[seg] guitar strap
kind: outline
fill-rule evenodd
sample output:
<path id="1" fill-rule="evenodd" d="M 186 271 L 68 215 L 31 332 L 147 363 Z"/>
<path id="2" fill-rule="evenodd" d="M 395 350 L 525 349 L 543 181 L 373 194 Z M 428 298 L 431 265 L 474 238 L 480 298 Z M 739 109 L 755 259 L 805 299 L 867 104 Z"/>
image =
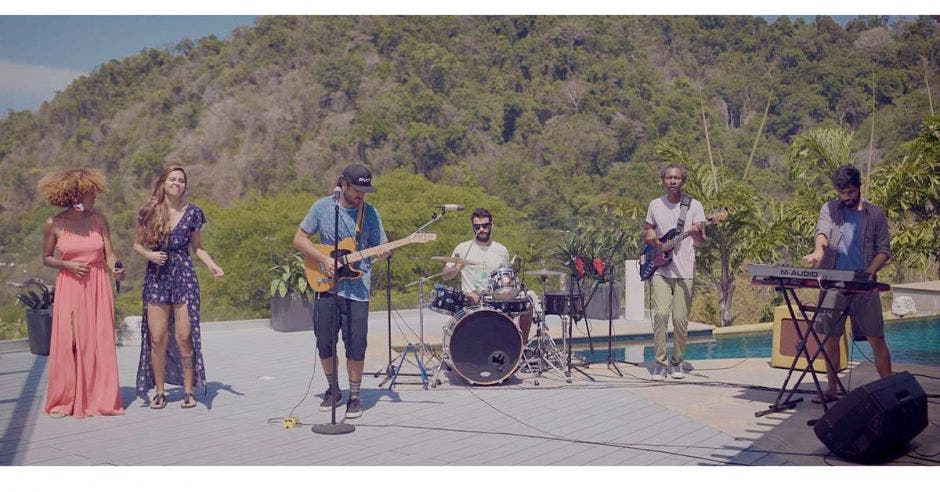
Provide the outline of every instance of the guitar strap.
<path id="1" fill-rule="evenodd" d="M 362 230 L 363 220 L 364 222 L 364 217 L 365 201 L 359 206 L 357 219 L 356 226 L 355 237 L 356 247 L 359 248 L 359 243 Z"/>
<path id="2" fill-rule="evenodd" d="M 681 199 L 680 206 L 680 215 L 677 224 L 677 232 L 680 233 L 684 232 L 684 224 L 687 213 L 691 203 L 691 197 L 687 195 L 683 195 Z"/>

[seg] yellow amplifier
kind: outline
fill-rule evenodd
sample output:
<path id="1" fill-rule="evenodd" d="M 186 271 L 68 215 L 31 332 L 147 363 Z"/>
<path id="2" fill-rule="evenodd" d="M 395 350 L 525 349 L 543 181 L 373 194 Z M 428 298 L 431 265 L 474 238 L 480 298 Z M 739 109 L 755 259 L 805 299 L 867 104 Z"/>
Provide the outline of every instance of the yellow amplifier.
<path id="1" fill-rule="evenodd" d="M 798 352 L 797 345 L 799 338 L 794 327 L 794 322 L 786 305 L 775 306 L 772 339 L 772 350 L 771 363 L 773 367 L 789 369 L 794 357 L 799 357 L 795 367 L 799 370 L 805 369 L 807 365 L 806 359 L 802 352 Z M 848 346 L 851 335 L 851 321 L 847 318 L 845 331 L 839 343 L 840 351 L 839 361 L 835 366 L 840 372 L 848 367 Z M 825 363 L 821 352 L 814 361 L 813 368 L 815 372 L 825 373 Z M 798 309 L 794 305 L 794 309 L 800 330 L 805 336 L 807 327 L 807 321 L 803 319 Z M 814 354 L 818 346 L 814 337 L 809 336 L 807 341 L 810 357 Z M 807 312 L 808 317 L 812 318 L 814 312 Z M 821 342 L 823 335 L 817 333 Z"/>

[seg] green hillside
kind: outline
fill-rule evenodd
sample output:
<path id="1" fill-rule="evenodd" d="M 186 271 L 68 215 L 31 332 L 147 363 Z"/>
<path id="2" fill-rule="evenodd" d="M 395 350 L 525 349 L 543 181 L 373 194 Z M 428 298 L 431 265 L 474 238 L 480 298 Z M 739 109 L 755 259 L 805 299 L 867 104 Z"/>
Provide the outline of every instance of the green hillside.
<path id="1" fill-rule="evenodd" d="M 37 198 L 36 181 L 51 169 L 88 165 L 106 171 L 112 190 L 98 200 L 111 222 L 116 248 L 129 267 L 129 292 L 118 297 L 119 316 L 138 311 L 143 262 L 130 251 L 134 216 L 167 158 L 183 164 L 189 173 L 189 198 L 208 212 L 207 247 L 228 274 L 218 283 L 203 277 L 205 320 L 266 316 L 267 268 L 290 251 L 290 238 L 311 202 L 328 191 L 340 169 L 354 159 L 372 166 L 381 191 L 373 198 L 397 238 L 429 219 L 431 203 L 462 201 L 471 208 L 484 204 L 499 211 L 496 238 L 537 261 L 579 224 L 624 231 L 635 250 L 637 218 L 649 200 L 659 194 L 657 168 L 669 158 L 694 167 L 706 207 L 730 205 L 741 221 L 727 226 L 725 241 L 738 247 L 733 254 L 718 246 L 705 253 L 696 312 L 707 321 L 754 320 L 770 296 L 738 292 L 748 307 L 736 309 L 726 290 L 745 260 L 794 260 L 799 250 L 785 232 L 805 238 L 814 207 L 832 193 L 827 181 L 818 177 L 826 165 L 798 137 L 826 129 L 844 140 L 848 157 L 880 184 L 871 190 L 883 203 L 894 204 L 893 227 L 914 230 L 897 244 L 905 252 L 889 270 L 896 279 L 936 278 L 938 253 L 936 134 L 925 123 L 933 113 L 940 61 L 940 27 L 933 17 L 887 23 L 887 16 L 857 19 L 842 27 L 827 16 L 808 22 L 781 17 L 771 24 L 761 17 L 263 17 L 221 39 L 209 37 L 106 62 L 33 112 L 10 112 L 0 123 L 0 261 L 14 266 L 0 266 L 0 320 L 10 324 L 21 312 L 7 283 L 35 275 L 51 280 L 55 273 L 39 265 L 39 223 L 54 212 Z M 455 241 L 469 237 L 467 211 L 439 225 L 448 235 L 396 257 L 393 271 L 401 284 L 434 267 L 422 255 L 449 253 Z M 888 185 L 918 175 L 913 191 Z M 413 292 L 396 293 L 403 304 L 413 303 Z"/>

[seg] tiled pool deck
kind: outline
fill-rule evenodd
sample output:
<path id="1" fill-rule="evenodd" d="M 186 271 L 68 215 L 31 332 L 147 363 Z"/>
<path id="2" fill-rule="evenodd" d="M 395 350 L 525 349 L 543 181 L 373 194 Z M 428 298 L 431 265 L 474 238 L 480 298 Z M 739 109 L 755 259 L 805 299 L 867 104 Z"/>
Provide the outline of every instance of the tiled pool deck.
<path id="1" fill-rule="evenodd" d="M 309 424 L 328 422 L 330 414 L 317 411 L 325 382 L 318 367 L 306 400 L 292 412 L 302 425 L 285 431 L 280 422 L 305 396 L 315 365 L 313 332 L 275 333 L 264 320 L 229 323 L 206 323 L 203 333 L 209 390 L 196 409 L 180 410 L 181 389 L 170 387 L 170 404 L 164 410 L 151 410 L 133 396 L 139 346 L 118 347 L 122 394 L 127 410 L 125 416 L 84 419 L 52 419 L 41 414 L 46 380 L 46 358 L 23 352 L 0 353 L 0 465 L 643 465 L 802 465 L 847 464 L 829 454 L 805 423 L 822 415 L 822 407 L 804 401 L 792 410 L 758 418 L 753 415 L 773 401 L 777 393 L 738 385 L 780 387 L 786 371 L 769 367 L 767 359 L 692 361 L 694 372 L 682 381 L 650 382 L 648 368 L 621 364 L 622 378 L 600 363 L 586 370 L 598 381 L 592 382 L 576 372 L 572 384 L 556 376 L 542 377 L 542 384 L 535 387 L 529 374 L 520 373 L 496 387 L 472 387 L 454 379 L 426 392 L 419 384 L 397 384 L 392 391 L 377 387 L 381 379 L 368 375 L 363 382 L 364 417 L 349 421 L 357 427 L 351 435 L 327 436 L 311 433 Z M 940 452 L 937 399 L 927 406 L 932 424 L 911 443 L 911 452 L 891 464 L 933 464 L 918 457 Z M 373 313 L 366 370 L 375 372 L 386 367 L 386 313 Z M 894 370 L 914 372 L 927 393 L 940 394 L 940 368 L 898 365 Z M 416 340 L 416 312 L 407 312 L 394 323 L 393 345 Z M 873 369 L 866 363 L 856 367 L 843 380 L 851 389 L 874 379 Z M 439 345 L 442 316 L 426 318 L 425 340 Z M 419 378 L 403 376 L 398 383 L 416 383 Z M 627 333 L 627 327 L 618 325 L 617 333 Z"/>

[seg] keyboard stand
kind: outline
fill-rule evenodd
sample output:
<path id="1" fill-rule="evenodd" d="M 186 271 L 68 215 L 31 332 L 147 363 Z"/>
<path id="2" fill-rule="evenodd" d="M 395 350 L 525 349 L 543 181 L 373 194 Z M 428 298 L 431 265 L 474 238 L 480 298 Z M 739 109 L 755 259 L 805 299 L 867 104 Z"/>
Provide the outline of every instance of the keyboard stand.
<path id="1" fill-rule="evenodd" d="M 822 289 L 819 299 L 819 303 L 811 319 L 807 314 L 807 307 L 802 303 L 797 295 L 793 286 L 787 286 L 781 278 L 775 289 L 783 293 L 798 338 L 797 347 L 797 354 L 793 359 L 784 382 L 779 391 L 774 403 L 766 410 L 755 412 L 755 416 L 759 417 L 793 408 L 802 401 L 803 397 L 793 398 L 807 372 L 810 373 L 825 412 L 828 412 L 828 403 L 812 364 L 821 352 L 828 368 L 832 369 L 835 376 L 839 391 L 844 394 L 846 390 L 838 377 L 838 372 L 825 349 L 825 342 L 831 337 L 828 332 L 821 341 L 814 327 L 819 311 L 818 306 L 822 305 L 828 290 Z M 797 363 L 801 356 L 806 360 L 807 364 L 791 389 L 787 392 L 787 388 Z M 801 329 L 793 306 L 794 302 L 807 325 L 805 335 Z M 810 336 L 812 336 L 818 347 L 814 354 L 810 355 L 807 345 Z M 850 298 L 839 317 L 840 321 L 846 316 L 850 305 L 854 298 Z M 787 397 L 781 401 L 785 393 Z"/>

